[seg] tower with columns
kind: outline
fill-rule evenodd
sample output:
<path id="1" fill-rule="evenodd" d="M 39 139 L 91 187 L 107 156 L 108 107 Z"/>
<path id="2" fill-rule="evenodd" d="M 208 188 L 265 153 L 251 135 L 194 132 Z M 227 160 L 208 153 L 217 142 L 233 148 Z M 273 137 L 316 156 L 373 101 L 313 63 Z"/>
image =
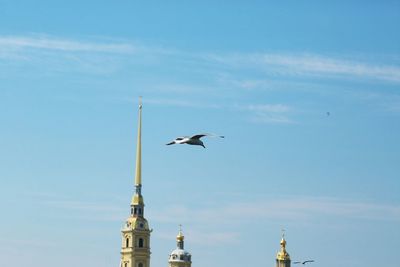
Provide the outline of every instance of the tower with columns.
<path id="1" fill-rule="evenodd" d="M 184 236 L 181 229 L 180 229 L 178 234 L 176 238 L 177 242 L 177 248 L 171 252 L 170 256 L 169 257 L 169 267 L 191 267 L 191 254 L 184 249 Z"/>
<path id="2" fill-rule="evenodd" d="M 142 188 L 141 165 L 141 137 L 142 115 L 142 104 L 140 98 L 139 103 L 138 132 L 137 137 L 136 161 L 135 178 L 134 184 L 135 188 L 130 206 L 130 215 L 127 219 L 121 231 L 122 236 L 121 259 L 120 267 L 150 267 L 150 235 L 151 231 L 148 223 L 144 216 L 144 206 L 145 208 L 143 197 L 141 192 Z"/>

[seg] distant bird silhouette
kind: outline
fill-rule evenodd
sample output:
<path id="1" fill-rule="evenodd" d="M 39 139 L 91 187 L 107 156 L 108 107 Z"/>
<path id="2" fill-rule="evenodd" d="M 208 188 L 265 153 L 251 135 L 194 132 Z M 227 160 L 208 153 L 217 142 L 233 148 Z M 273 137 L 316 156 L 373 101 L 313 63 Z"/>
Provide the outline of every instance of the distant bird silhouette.
<path id="1" fill-rule="evenodd" d="M 217 137 L 224 138 L 224 136 L 215 135 L 211 134 L 198 134 L 190 137 L 189 136 L 179 137 L 178 137 L 169 143 L 165 144 L 168 145 L 179 144 L 198 145 L 203 147 L 204 148 L 205 148 L 204 143 L 199 139 L 206 136 L 213 137 Z"/>
<path id="2" fill-rule="evenodd" d="M 314 260 L 307 260 L 302 262 L 298 261 L 292 263 L 295 264 L 300 264 L 300 263 L 304 265 L 307 263 L 314 262 Z"/>
<path id="3" fill-rule="evenodd" d="M 326 112 L 326 115 L 329 116 L 330 116 L 330 112 Z"/>

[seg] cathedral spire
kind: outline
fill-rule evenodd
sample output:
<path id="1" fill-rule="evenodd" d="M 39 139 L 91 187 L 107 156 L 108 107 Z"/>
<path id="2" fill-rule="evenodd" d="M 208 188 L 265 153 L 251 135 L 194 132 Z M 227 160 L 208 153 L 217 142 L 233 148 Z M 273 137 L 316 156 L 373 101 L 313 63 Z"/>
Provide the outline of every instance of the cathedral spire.
<path id="1" fill-rule="evenodd" d="M 138 125 L 137 142 L 136 159 L 136 163 L 135 182 L 135 186 L 141 185 L 141 136 L 142 112 L 142 97 L 139 97 L 139 112 Z"/>
<path id="2" fill-rule="evenodd" d="M 141 212 L 137 215 L 143 215 L 142 212 L 144 207 L 144 203 L 143 198 L 141 192 L 142 187 L 141 166 L 141 137 L 142 115 L 142 99 L 143 98 L 139 97 L 139 111 L 137 140 L 136 157 L 135 179 L 135 193 L 133 197 L 132 198 L 131 206 L 132 206 L 132 212 L 135 211 L 134 207 L 139 208 L 141 209 L 135 209 Z M 137 213 L 133 213 L 134 216 Z M 137 207 L 139 205 L 142 207 Z"/>
<path id="3" fill-rule="evenodd" d="M 144 216 L 144 207 L 145 207 L 141 190 L 142 186 L 141 167 L 141 128 L 142 102 L 140 96 L 139 101 L 139 113 L 138 126 L 137 143 L 136 154 L 135 185 L 135 189 L 130 206 L 131 210 L 130 215 L 127 219 L 121 231 L 122 236 L 121 259 L 121 267 L 150 267 L 150 235 L 152 230 L 149 228 L 149 224 Z"/>

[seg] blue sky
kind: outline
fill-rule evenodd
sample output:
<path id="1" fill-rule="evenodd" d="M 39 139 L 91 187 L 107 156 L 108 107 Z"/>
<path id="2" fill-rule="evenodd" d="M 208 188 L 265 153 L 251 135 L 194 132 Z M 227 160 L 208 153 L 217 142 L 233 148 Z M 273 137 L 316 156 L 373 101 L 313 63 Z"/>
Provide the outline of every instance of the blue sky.
<path id="1" fill-rule="evenodd" d="M 332 267 L 337 266 L 371 267 L 380 265 L 383 255 L 396 255 L 400 242 L 400 167 L 399 163 L 400 109 L 400 4 L 396 1 L 338 1 L 327 3 L 316 1 L 287 1 L 280 3 L 269 1 L 232 1 L 228 4 L 221 1 L 178 1 L 142 3 L 138 1 L 0 1 L 0 210 L 0 266 L 11 266 L 17 261 L 28 267 L 117 266 L 119 262 L 120 227 L 128 215 L 133 186 L 138 96 L 143 95 L 143 190 L 146 206 L 146 215 L 152 228 L 152 266 L 166 266 L 169 252 L 174 249 L 178 225 L 182 224 L 186 239 L 186 247 L 193 255 L 193 266 L 274 266 L 282 228 L 286 229 L 287 248 L 293 260 L 316 259 L 314 266 Z M 205 140 L 207 148 L 184 146 L 165 146 L 174 136 L 194 134 L 208 132 L 226 135 L 225 139 L 210 138 Z"/>

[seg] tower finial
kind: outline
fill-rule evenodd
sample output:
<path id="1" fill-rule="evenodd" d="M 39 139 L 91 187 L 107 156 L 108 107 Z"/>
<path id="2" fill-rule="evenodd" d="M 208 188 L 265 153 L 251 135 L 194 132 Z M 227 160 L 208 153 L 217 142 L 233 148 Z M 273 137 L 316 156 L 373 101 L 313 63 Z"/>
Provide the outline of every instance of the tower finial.
<path id="1" fill-rule="evenodd" d="M 280 243 L 282 248 L 282 251 L 285 251 L 286 244 L 285 235 L 285 229 L 281 229 L 282 233 L 282 238 Z"/>
<path id="2" fill-rule="evenodd" d="M 179 231 L 177 237 L 177 241 L 182 241 L 184 240 L 184 236 L 182 232 L 182 224 L 179 224 Z"/>
<path id="3" fill-rule="evenodd" d="M 282 265 L 278 264 L 280 260 L 281 261 L 290 261 L 290 257 L 287 251 L 286 250 L 285 230 L 286 229 L 281 229 L 282 233 L 282 238 L 280 242 L 281 248 L 281 249 L 277 254 L 277 266 L 287 267 L 291 265 Z"/>
<path id="4" fill-rule="evenodd" d="M 184 236 L 182 232 L 182 226 L 180 223 L 179 228 L 179 232 L 176 238 L 177 240 L 177 247 L 181 249 L 184 249 Z"/>
<path id="5" fill-rule="evenodd" d="M 140 186 L 141 184 L 141 127 L 142 121 L 141 123 L 142 107 L 142 98 L 140 95 L 139 100 L 139 111 L 138 128 L 137 141 L 136 160 L 135 180 L 135 186 Z"/>

